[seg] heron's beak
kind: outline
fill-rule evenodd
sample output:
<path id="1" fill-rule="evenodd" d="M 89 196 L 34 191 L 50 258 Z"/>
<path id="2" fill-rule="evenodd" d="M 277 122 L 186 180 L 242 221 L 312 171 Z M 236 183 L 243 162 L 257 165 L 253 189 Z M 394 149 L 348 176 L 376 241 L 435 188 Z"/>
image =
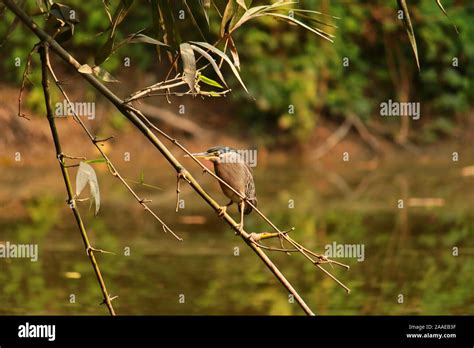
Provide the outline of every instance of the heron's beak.
<path id="1" fill-rule="evenodd" d="M 195 157 L 196 158 L 202 158 L 200 159 L 210 160 L 216 157 L 212 155 L 207 152 L 201 152 L 199 153 L 192 153 L 191 155 Z M 189 155 L 185 155 L 185 157 L 189 157 Z"/>

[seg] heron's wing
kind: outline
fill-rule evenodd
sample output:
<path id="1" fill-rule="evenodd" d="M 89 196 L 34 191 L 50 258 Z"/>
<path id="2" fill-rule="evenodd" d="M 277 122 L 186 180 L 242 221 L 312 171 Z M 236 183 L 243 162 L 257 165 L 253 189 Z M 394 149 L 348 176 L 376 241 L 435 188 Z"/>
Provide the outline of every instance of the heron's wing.
<path id="1" fill-rule="evenodd" d="M 255 185 L 252 173 L 252 171 L 251 167 L 247 164 L 245 164 L 245 169 L 246 181 L 245 193 L 246 197 L 251 203 L 255 205 L 257 204 L 256 193 Z"/>

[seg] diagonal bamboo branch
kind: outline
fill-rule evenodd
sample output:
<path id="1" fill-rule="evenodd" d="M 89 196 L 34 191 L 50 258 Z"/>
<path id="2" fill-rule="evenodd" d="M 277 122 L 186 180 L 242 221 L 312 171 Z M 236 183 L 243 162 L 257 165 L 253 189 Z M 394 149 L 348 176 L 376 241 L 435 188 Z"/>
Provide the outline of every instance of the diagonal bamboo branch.
<path id="1" fill-rule="evenodd" d="M 114 105 L 131 122 L 140 130 L 143 134 L 159 151 L 176 171 L 179 176 L 190 184 L 190 185 L 201 197 L 207 203 L 217 212 L 220 208 L 219 204 L 204 190 L 194 178 L 171 153 L 165 145 L 161 142 L 150 128 L 144 122 L 142 113 L 126 104 L 117 96 L 93 76 L 89 74 L 80 74 L 85 79 Z M 252 238 L 252 235 L 245 231 L 239 231 L 239 226 L 230 215 L 224 213 L 223 218 L 243 239 L 262 260 L 282 284 L 294 297 L 306 314 L 311 315 L 315 315 L 313 313 L 298 293 L 260 247 Z M 20 8 L 11 0 L 2 0 L 7 7 L 32 31 L 60 57 L 70 65 L 77 70 L 81 67 L 80 63 L 57 43 L 54 39 L 45 32 Z M 254 207 L 261 217 L 274 229 L 278 232 L 280 238 L 282 238 L 318 267 L 333 278 L 343 286 L 341 283 L 320 266 L 318 261 L 314 260 L 310 257 L 311 252 L 296 242 L 285 233 L 280 231 L 266 216 Z M 190 154 L 185 148 L 179 145 L 186 153 Z M 167 137 L 177 144 L 175 140 Z"/>
<path id="2" fill-rule="evenodd" d="M 90 260 L 96 275 L 104 297 L 103 303 L 105 303 L 111 315 L 116 315 L 112 304 L 112 300 L 108 292 L 95 256 L 94 252 L 103 252 L 100 250 L 96 249 L 91 246 L 86 230 L 79 211 L 76 206 L 75 199 L 67 167 L 64 160 L 65 156 L 62 151 L 59 135 L 57 130 L 51 105 L 51 100 L 49 88 L 48 67 L 49 62 L 48 53 L 48 47 L 46 43 L 43 43 L 39 48 L 42 70 L 42 83 L 47 113 L 47 117 L 51 131 L 58 159 L 68 195 L 68 203 L 70 206 L 81 234 L 87 254 Z"/>

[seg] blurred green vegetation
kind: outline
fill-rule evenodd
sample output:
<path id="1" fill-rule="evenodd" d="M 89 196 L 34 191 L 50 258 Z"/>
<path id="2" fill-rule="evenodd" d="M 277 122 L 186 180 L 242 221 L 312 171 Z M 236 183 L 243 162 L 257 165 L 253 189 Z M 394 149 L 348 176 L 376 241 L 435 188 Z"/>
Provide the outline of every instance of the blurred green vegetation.
<path id="1" fill-rule="evenodd" d="M 443 5 L 449 14 L 450 20 L 440 11 L 435 1 L 410 1 L 410 10 L 418 45 L 421 69 L 418 73 L 408 40 L 397 14 L 396 1 L 353 2 L 320 0 L 305 0 L 294 6 L 320 11 L 339 18 L 322 15 L 321 19 L 337 28 L 323 27 L 336 36 L 333 44 L 302 28 L 267 17 L 253 20 L 235 31 L 233 35 L 241 59 L 241 74 L 255 100 L 249 98 L 237 83 L 233 84 L 233 101 L 239 122 L 252 125 L 251 132 L 268 144 L 276 141 L 269 129 L 280 133 L 279 141 L 307 140 L 321 118 L 338 121 L 353 113 L 365 121 L 378 120 L 380 103 L 387 99 L 421 102 L 421 121 L 412 123 L 417 130 L 414 141 L 428 143 L 438 141 L 442 136 L 452 134 L 459 119 L 466 119 L 465 114 L 474 104 L 474 64 L 474 26 L 474 3 L 470 1 L 444 1 Z M 73 52 L 81 62 L 93 65 L 95 53 L 108 41 L 106 31 L 109 23 L 103 4 L 99 1 L 63 0 L 64 4 L 78 10 L 79 24 L 75 26 L 75 35 L 64 46 Z M 123 57 L 130 57 L 133 68 L 145 72 L 155 72 L 164 77 L 169 67 L 166 52 L 161 51 L 161 63 L 153 45 L 135 44 L 122 47 L 104 63 L 103 67 L 114 74 L 123 73 Z M 26 28 L 19 24 L 0 49 L 0 59 L 3 79 L 16 84 L 20 81 L 28 51 L 37 40 Z M 135 2 L 127 17 L 118 25 L 116 42 L 144 28 L 147 35 L 163 39 L 154 30 L 149 2 Z M 202 35 L 196 30 L 189 14 L 175 23 L 179 30 L 176 41 L 207 40 L 214 43 L 218 38 L 220 18 L 216 12 L 211 10 L 209 29 L 202 15 L 195 18 L 202 30 Z M 0 23 L 0 38 L 5 37 L 14 18 L 10 11 L 4 11 L 4 19 Z M 27 100 L 27 106 L 41 108 L 42 97 L 38 88 L 33 88 Z M 385 121 L 394 132 L 399 128 L 400 118 Z M 32 82 L 39 86 L 39 69 L 33 69 Z M 175 1 L 172 11 L 185 10 L 183 2 Z M 14 67 L 15 57 L 21 57 L 23 64 L 19 69 Z M 30 13 L 35 13 L 34 1 L 26 3 Z M 226 1 L 215 1 L 216 5 L 223 11 Z M 41 24 L 42 16 L 38 13 L 34 18 Z M 120 2 L 111 0 L 112 10 Z M 253 6 L 267 2 L 254 0 Z M 457 35 L 451 21 L 460 29 Z M 457 59 L 458 66 L 453 66 L 453 59 Z"/>

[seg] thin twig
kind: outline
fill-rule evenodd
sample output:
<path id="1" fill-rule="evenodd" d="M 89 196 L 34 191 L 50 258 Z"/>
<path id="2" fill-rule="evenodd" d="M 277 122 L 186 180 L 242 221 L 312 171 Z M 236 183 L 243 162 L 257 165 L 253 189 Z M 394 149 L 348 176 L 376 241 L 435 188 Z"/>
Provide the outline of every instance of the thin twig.
<path id="1" fill-rule="evenodd" d="M 107 164 L 110 173 L 120 181 L 134 197 L 138 203 L 142 205 L 144 209 L 152 215 L 156 220 L 160 222 L 165 232 L 170 232 L 177 240 L 181 241 L 184 240 L 171 230 L 161 218 L 149 208 L 146 202 L 150 202 L 149 200 L 139 197 L 136 193 L 118 171 L 114 165 L 99 144 L 109 140 L 113 138 L 113 136 L 102 139 L 98 139 L 97 137 L 92 135 L 92 134 L 76 112 L 74 108 L 70 108 L 73 112 L 73 117 L 80 125 L 85 132 L 92 143 L 100 153 L 105 160 Z M 51 65 L 48 60 L 47 66 L 58 88 L 66 100 L 69 105 L 72 106 L 72 104 L 69 97 L 60 83 Z"/>
<path id="2" fill-rule="evenodd" d="M 49 123 L 61 170 L 66 187 L 69 203 L 74 215 L 83 240 L 86 251 L 97 277 L 104 299 L 104 303 L 106 304 L 110 314 L 115 316 L 115 312 L 98 264 L 94 254 L 94 252 L 99 250 L 92 247 L 90 243 L 79 211 L 74 202 L 74 196 L 72 186 L 70 181 L 69 174 L 63 159 L 64 155 L 61 149 L 61 145 L 58 132 L 56 126 L 52 107 L 49 87 L 48 68 L 49 63 L 48 44 L 44 42 L 39 49 L 41 58 L 42 74 L 42 83 L 47 113 L 47 118 Z"/>

